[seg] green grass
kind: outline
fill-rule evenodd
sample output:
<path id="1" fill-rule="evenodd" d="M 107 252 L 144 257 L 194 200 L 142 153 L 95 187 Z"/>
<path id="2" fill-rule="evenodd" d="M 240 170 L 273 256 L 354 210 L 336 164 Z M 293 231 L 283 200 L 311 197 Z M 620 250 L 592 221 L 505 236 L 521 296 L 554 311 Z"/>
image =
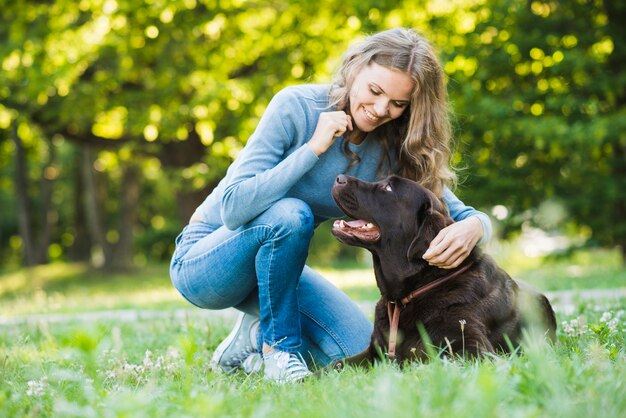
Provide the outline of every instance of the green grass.
<path id="1" fill-rule="evenodd" d="M 114 309 L 157 310 L 161 315 L 131 320 L 111 319 L 50 321 L 43 315 L 32 321 L 0 324 L 0 417 L 280 417 L 438 417 L 445 416 L 484 417 L 626 417 L 626 299 L 578 302 L 569 310 L 558 309 L 558 341 L 554 346 L 529 342 L 523 352 L 510 356 L 495 356 L 477 362 L 436 358 L 428 362 L 414 364 L 402 369 L 385 362 L 365 371 L 349 368 L 342 373 L 329 373 L 297 385 L 281 386 L 264 382 L 259 375 L 227 375 L 211 372 L 207 365 L 215 347 L 229 332 L 232 320 L 201 316 L 172 289 L 165 266 L 152 266 L 130 274 L 101 274 L 80 265 L 61 264 L 0 274 L 0 319 L 16 319 L 31 314 L 71 312 L 75 313 Z M 515 277 L 520 277 L 545 290 L 624 287 L 624 267 L 615 252 L 584 252 L 559 260 L 519 259 L 519 254 L 500 252 L 495 257 Z M 370 269 L 352 265 L 339 270 L 323 269 L 323 273 L 357 300 L 375 300 L 378 296 Z M 181 316 L 178 308 L 189 309 L 189 315 Z"/>
<path id="2" fill-rule="evenodd" d="M 604 250 L 600 249 L 576 251 L 566 256 L 534 257 L 525 257 L 516 246 L 509 244 L 501 244 L 488 250 L 498 262 L 512 277 L 522 279 L 545 291 L 555 290 L 617 288 L 626 288 L 626 270 L 619 250 Z"/>
<path id="3" fill-rule="evenodd" d="M 191 307 L 171 286 L 167 265 L 153 265 L 142 268 L 132 273 L 105 273 L 91 270 L 84 264 L 54 264 L 30 269 L 22 269 L 0 275 L 0 316 L 11 317 L 39 313 L 73 313 L 87 310 L 91 311 L 119 309 L 154 309 L 158 310 Z M 514 277 L 522 279 L 545 291 L 571 289 L 626 288 L 626 272 L 618 251 L 592 251 L 578 252 L 567 258 L 551 260 L 522 257 L 519 252 L 507 247 L 499 247 L 491 251 L 502 267 Z M 353 299 L 375 301 L 379 296 L 371 267 L 365 264 L 350 263 L 316 267 L 324 276 L 341 288 Z"/>
<path id="4" fill-rule="evenodd" d="M 259 375 L 217 374 L 206 368 L 212 352 L 229 331 L 230 321 L 168 317 L 132 322 L 105 321 L 50 324 L 43 322 L 0 328 L 0 416 L 109 417 L 170 417 L 177 416 L 240 417 L 377 417 L 383 416 L 554 417 L 621 417 L 626 411 L 626 399 L 623 395 L 626 382 L 626 318 L 624 312 L 626 301 L 600 308 L 593 305 L 580 305 L 576 314 L 559 317 L 568 324 L 560 329 L 556 346 L 529 343 L 523 354 L 492 357 L 479 362 L 438 359 L 412 365 L 402 370 L 389 363 L 380 364 L 368 370 L 348 369 L 342 373 L 333 372 L 297 385 L 281 386 L 265 383 Z"/>
<path id="5" fill-rule="evenodd" d="M 13 316 L 37 313 L 62 313 L 132 308 L 151 309 L 165 309 L 189 307 L 172 286 L 168 276 L 168 267 L 164 265 L 156 265 L 145 267 L 131 273 L 108 273 L 92 270 L 83 264 L 56 264 L 29 269 L 22 269 L 0 276 L 0 315 Z"/>

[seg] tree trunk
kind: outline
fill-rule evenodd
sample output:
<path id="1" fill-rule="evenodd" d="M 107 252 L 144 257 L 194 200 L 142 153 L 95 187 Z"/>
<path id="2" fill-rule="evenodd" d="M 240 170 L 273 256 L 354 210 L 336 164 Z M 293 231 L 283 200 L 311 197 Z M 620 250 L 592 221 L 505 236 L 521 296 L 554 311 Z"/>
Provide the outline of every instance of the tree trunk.
<path id="1" fill-rule="evenodd" d="M 33 266 L 36 264 L 35 251 L 32 238 L 32 216 L 28 192 L 29 181 L 28 180 L 28 167 L 26 155 L 23 144 L 19 135 L 16 124 L 13 127 L 12 137 L 15 144 L 15 190 L 18 209 L 18 225 L 23 246 L 23 264 L 26 266 Z"/>
<path id="2" fill-rule="evenodd" d="M 96 267 L 104 267 L 111 262 L 111 254 L 110 247 L 107 243 L 102 220 L 103 219 L 97 197 L 97 187 L 93 170 L 93 156 L 92 150 L 85 145 L 82 149 L 81 168 L 82 178 L 83 176 L 85 214 L 87 223 L 87 227 L 93 244 L 91 251 L 91 262 Z"/>
<path id="3" fill-rule="evenodd" d="M 138 218 L 138 212 L 140 189 L 141 171 L 139 167 L 131 162 L 124 170 L 121 188 L 121 200 L 119 230 L 119 239 L 114 248 L 114 254 L 111 267 L 120 270 L 129 270 L 133 268 L 133 249 L 134 232 Z"/>
<path id="4" fill-rule="evenodd" d="M 54 182 L 56 175 L 54 163 L 56 159 L 56 151 L 53 142 L 48 140 L 48 160 L 42 169 L 41 178 L 41 218 L 36 251 L 36 262 L 39 264 L 45 264 L 49 262 L 48 247 L 49 249 L 52 226 L 55 222 L 56 216 L 55 210 L 52 204 L 52 195 Z"/>
<path id="5" fill-rule="evenodd" d="M 206 189 L 201 190 L 187 191 L 178 191 L 176 196 L 177 202 L 178 212 L 182 225 L 186 225 L 197 208 L 211 192 Z"/>
<path id="6" fill-rule="evenodd" d="M 87 227 L 86 212 L 86 204 L 84 179 L 82 173 L 83 152 L 81 148 L 76 147 L 74 153 L 74 161 L 71 170 L 73 181 L 73 218 L 74 238 L 68 256 L 71 261 L 89 262 L 91 257 L 91 249 L 92 245 L 89 234 L 89 228 Z"/>

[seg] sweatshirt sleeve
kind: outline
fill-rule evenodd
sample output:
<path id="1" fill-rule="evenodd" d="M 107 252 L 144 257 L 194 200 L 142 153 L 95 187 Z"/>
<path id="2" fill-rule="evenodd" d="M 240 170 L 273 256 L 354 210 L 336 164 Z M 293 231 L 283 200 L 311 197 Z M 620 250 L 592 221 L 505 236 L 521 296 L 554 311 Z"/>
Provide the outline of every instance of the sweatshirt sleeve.
<path id="1" fill-rule="evenodd" d="M 263 115 L 256 129 L 229 169 L 228 178 L 221 201 L 220 212 L 225 226 L 233 230 L 255 218 L 284 196 L 304 174 L 312 168 L 318 160 L 318 156 L 306 145 L 307 137 L 298 142 L 298 135 L 307 135 L 307 114 L 297 96 L 297 92 L 286 89 L 274 96 Z M 286 157 L 287 152 L 299 142 L 302 145 Z"/>
<path id="2" fill-rule="evenodd" d="M 483 234 L 478 244 L 481 245 L 489 241 L 492 236 L 492 226 L 490 218 L 484 213 L 466 205 L 456 197 L 456 195 L 446 187 L 444 190 L 443 199 L 447 206 L 450 213 L 450 217 L 455 221 L 460 221 L 472 216 L 477 216 L 483 226 Z"/>

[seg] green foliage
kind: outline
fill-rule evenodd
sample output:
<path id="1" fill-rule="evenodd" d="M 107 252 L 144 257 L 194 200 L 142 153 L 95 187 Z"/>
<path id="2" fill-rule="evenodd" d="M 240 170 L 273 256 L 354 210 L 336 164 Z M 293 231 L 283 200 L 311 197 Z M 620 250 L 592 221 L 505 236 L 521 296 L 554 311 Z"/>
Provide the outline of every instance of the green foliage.
<path id="1" fill-rule="evenodd" d="M 465 2 L 419 1 L 236 1 L 184 0 L 166 1 L 106 0 L 1 2 L 3 24 L 0 31 L 0 206 L 15 209 L 17 195 L 26 194 L 36 215 L 32 220 L 35 237 L 47 221 L 52 226 L 47 258 L 88 260 L 98 254 L 93 233 L 83 232 L 81 151 L 93 150 L 103 229 L 108 243 L 116 245 L 121 235 L 125 175 L 131 167 L 140 170 L 138 213 L 133 230 L 135 263 L 169 259 L 174 239 L 195 208 L 223 176 L 229 164 L 244 145 L 273 94 L 290 83 L 327 82 L 348 43 L 365 34 L 396 26 L 413 26 L 438 45 L 449 81 L 450 98 L 456 115 L 458 146 L 454 162 L 466 169 L 460 195 L 469 203 L 487 210 L 499 204 L 508 210 L 500 225 L 505 236 L 530 223 L 549 229 L 561 229 L 593 244 L 626 247 L 626 223 L 620 221 L 625 210 L 622 190 L 626 187 L 625 47 L 623 23 L 626 12 L 622 3 L 597 0 L 558 2 L 493 0 Z M 24 246 L 16 210 L 5 210 L 0 225 L 0 260 L 5 264 L 18 265 Z M 325 237 L 317 239 L 314 263 L 338 256 L 353 260 L 358 256 Z M 23 144 L 28 162 L 26 191 L 15 186 L 15 138 Z M 53 182 L 52 209 L 44 218 L 47 203 L 40 191 L 44 180 Z M 540 208 L 547 202 L 562 207 L 562 216 L 547 221 Z"/>
<path id="2" fill-rule="evenodd" d="M 625 209 L 623 199 L 626 141 L 625 131 L 626 79 L 624 75 L 624 50 L 622 22 L 626 12 L 622 4 L 595 1 L 553 2 L 491 1 L 468 8 L 475 17 L 473 31 L 446 51 L 447 70 L 451 78 L 450 89 L 459 116 L 461 151 L 470 157 L 465 160 L 468 170 L 467 189 L 471 191 L 471 199 L 480 205 L 499 204 L 506 206 L 512 215 L 505 224 L 508 230 L 528 221 L 541 225 L 537 210 L 543 202 L 557 198 L 567 211 L 559 226 L 574 224 L 591 232 L 596 243 L 624 246 L 624 224 L 618 220 Z"/>

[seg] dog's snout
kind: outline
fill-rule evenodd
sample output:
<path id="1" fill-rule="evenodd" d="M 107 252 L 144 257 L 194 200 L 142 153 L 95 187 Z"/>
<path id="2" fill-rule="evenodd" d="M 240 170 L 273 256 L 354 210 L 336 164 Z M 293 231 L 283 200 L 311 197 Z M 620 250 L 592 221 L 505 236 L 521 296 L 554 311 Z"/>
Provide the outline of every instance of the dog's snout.
<path id="1" fill-rule="evenodd" d="M 336 177 L 335 183 L 338 184 L 342 185 L 347 183 L 347 176 L 341 174 Z"/>

